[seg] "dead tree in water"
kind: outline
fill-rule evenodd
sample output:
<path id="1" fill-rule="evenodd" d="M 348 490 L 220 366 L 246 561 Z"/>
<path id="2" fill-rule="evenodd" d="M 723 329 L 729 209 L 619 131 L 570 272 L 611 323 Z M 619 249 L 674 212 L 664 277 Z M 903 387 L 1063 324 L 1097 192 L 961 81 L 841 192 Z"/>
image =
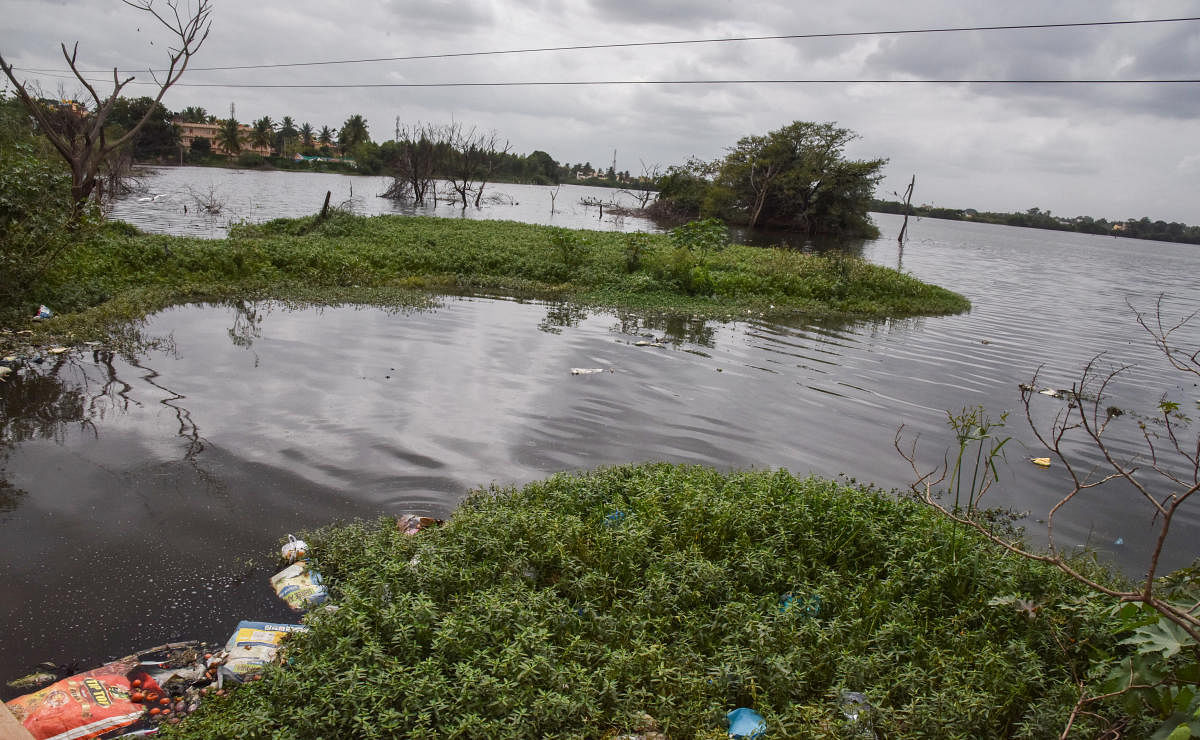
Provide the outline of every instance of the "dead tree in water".
<path id="1" fill-rule="evenodd" d="M 13 67 L 0 56 L 0 67 L 13 84 L 17 96 L 46 136 L 68 165 L 72 178 L 71 192 L 76 216 L 80 214 L 84 205 L 101 184 L 101 171 L 112 156 L 130 142 L 152 115 L 168 89 L 180 79 L 190 60 L 207 38 L 211 25 L 211 0 L 200 0 L 180 14 L 180 0 L 166 0 L 167 12 L 154 9 L 154 0 L 122 0 L 129 6 L 148 13 L 178 38 L 178 48 L 168 48 L 169 64 L 161 80 L 152 70 L 151 75 L 158 87 L 158 91 L 143 117 L 128 131 L 110 143 L 106 138 L 105 125 L 113 107 L 125 86 L 134 80 L 133 75 L 121 80 L 117 69 L 113 68 L 113 89 L 106 97 L 102 96 L 77 65 L 78 42 L 69 52 L 65 44 L 60 44 L 63 55 L 73 74 L 91 96 L 90 110 L 81 111 L 66 105 L 45 104 L 28 89 L 26 82 L 16 79 Z"/>
<path id="2" fill-rule="evenodd" d="M 898 241 L 902 248 L 906 235 L 909 216 L 911 212 L 911 199 L 915 184 L 915 174 L 914 174 L 905 192 L 903 203 L 904 203 L 904 209 L 903 213 L 904 217 L 903 223 L 898 237 Z"/>
<path id="3" fill-rule="evenodd" d="M 418 123 L 411 126 L 396 126 L 396 140 L 398 147 L 398 156 L 393 165 L 393 183 L 383 196 L 401 201 L 410 199 L 416 204 L 425 205 L 427 195 L 434 186 L 440 159 L 449 144 L 449 127 Z M 432 196 L 436 204 L 436 191 Z"/>

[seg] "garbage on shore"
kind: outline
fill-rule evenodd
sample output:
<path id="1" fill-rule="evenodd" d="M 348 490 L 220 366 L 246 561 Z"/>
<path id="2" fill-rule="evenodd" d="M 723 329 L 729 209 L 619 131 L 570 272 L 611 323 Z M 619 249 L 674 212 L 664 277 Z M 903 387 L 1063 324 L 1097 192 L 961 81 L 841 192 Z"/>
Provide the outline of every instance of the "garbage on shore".
<path id="1" fill-rule="evenodd" d="M 767 729 L 766 721 L 760 714 L 751 709 L 742 707 L 730 711 L 727 716 L 729 724 L 729 738 L 761 738 L 765 736 Z"/>
<path id="2" fill-rule="evenodd" d="M 309 626 L 297 624 L 283 624 L 242 620 L 225 646 L 225 659 L 219 669 L 221 677 L 230 679 L 238 683 L 243 683 L 261 675 L 266 667 L 275 661 L 284 638 L 289 634 L 309 631 Z"/>
<path id="3" fill-rule="evenodd" d="M 143 650 L 91 670 L 62 677 L 68 670 L 50 663 L 38 664 L 32 672 L 6 684 L 16 690 L 37 689 L 3 704 L 16 721 L 37 740 L 84 740 L 155 735 L 161 723 L 175 724 L 199 708 L 205 697 L 226 695 L 225 683 L 237 685 L 262 678 L 265 668 L 279 662 L 284 641 L 289 635 L 310 631 L 307 625 L 241 620 L 221 650 L 212 650 L 205 643 L 194 641 L 171 643 Z M 290 607 L 299 611 L 324 603 L 329 596 L 319 574 L 308 566 L 309 545 L 290 534 L 279 552 L 288 566 L 269 579 L 274 590 Z M 397 518 L 398 529 L 409 535 L 445 522 L 437 518 L 408 514 Z"/>
<path id="4" fill-rule="evenodd" d="M 216 679 L 216 666 L 224 661 L 224 654 L 207 653 L 204 643 L 189 641 L 149 648 L 93 669 L 54 681 L 49 686 L 6 702 L 6 706 L 16 720 L 37 740 L 80 740 L 121 736 L 128 733 L 149 734 L 163 721 L 175 722 L 180 717 L 198 708 L 201 695 Z"/>
<path id="5" fill-rule="evenodd" d="M 328 593 L 318 572 L 310 568 L 307 560 L 298 560 L 270 578 L 270 582 L 277 595 L 294 611 L 301 611 L 324 603 L 328 597 Z"/>
<path id="6" fill-rule="evenodd" d="M 441 526 L 445 524 L 444 520 L 413 514 L 407 514 L 397 518 L 397 526 L 398 530 L 407 535 L 413 535 L 427 528 L 437 526 Z"/>

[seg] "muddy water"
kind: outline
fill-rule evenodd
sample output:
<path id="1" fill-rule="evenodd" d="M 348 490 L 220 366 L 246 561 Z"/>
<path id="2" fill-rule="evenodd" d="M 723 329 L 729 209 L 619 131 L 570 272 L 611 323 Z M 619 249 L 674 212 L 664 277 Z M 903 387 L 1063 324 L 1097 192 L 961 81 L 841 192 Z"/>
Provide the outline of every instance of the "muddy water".
<path id="1" fill-rule="evenodd" d="M 981 403 L 995 413 L 1019 407 L 1018 386 L 1041 365 L 1045 385 L 1067 388 L 1094 352 L 1107 351 L 1105 362 L 1139 367 L 1113 389 L 1112 406 L 1150 410 L 1165 391 L 1192 409 L 1200 390 L 1170 373 L 1124 303 L 1149 308 L 1160 292 L 1171 317 L 1200 307 L 1196 248 L 929 220 L 918 223 L 902 255 L 894 243 L 895 219 L 877 214 L 886 237 L 862 248 L 865 256 L 967 294 L 975 308 L 962 316 L 859 323 L 773 322 L 747 315 L 728 322 L 672 321 L 489 298 L 445 298 L 437 308 L 409 312 L 356 307 L 291 310 L 270 303 L 179 307 L 153 315 L 139 330 L 159 346 L 126 359 L 88 350 L 31 366 L 0 388 L 0 467 L 8 487 L 0 488 L 0 676 L 8 678 L 41 660 L 98 660 L 176 638 L 223 640 L 240 618 L 289 619 L 268 588 L 269 554 L 283 534 L 334 520 L 408 511 L 445 516 L 469 487 L 520 484 L 558 471 L 645 460 L 696 462 L 724 468 L 775 467 L 903 487 L 910 474 L 891 446 L 898 425 L 922 435 L 923 462 L 939 461 L 950 439 L 944 411 Z M 1149 519 L 1131 498 L 1115 492 L 1069 510 L 1058 525 L 1065 542 L 1090 544 L 1133 571 L 1150 545 Z M 1063 490 L 1065 473 L 1029 465 L 1035 440 L 1014 412 L 1007 470 L 990 503 L 1044 513 Z M 1194 511 L 1177 519 L 1169 560 L 1176 566 L 1196 557 L 1200 520 Z M 1129 414 L 1113 423 L 1114 446 L 1121 455 L 1138 450 L 1136 421 Z M 1038 395 L 1032 412 L 1043 423 L 1062 409 L 1061 401 Z M 1071 452 L 1090 465 L 1101 461 L 1087 446 L 1071 445 Z M 1180 342 L 1200 347 L 1200 327 L 1189 326 Z M 572 376 L 571 368 L 600 368 L 603 373 Z"/>

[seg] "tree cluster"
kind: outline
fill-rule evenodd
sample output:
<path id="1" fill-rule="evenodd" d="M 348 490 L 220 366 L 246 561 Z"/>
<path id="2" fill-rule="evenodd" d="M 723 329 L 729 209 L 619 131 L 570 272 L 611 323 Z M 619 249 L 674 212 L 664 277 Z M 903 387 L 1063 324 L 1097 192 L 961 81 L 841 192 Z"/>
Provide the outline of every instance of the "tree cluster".
<path id="1" fill-rule="evenodd" d="M 782 228 L 812 234 L 873 235 L 877 232 L 866 215 L 886 160 L 849 160 L 844 157 L 845 146 L 858 137 L 854 132 L 833 124 L 798 121 L 770 133 L 744 137 L 721 159 L 710 162 L 695 160 L 681 166 L 671 167 L 659 182 L 660 196 L 653 210 L 661 215 L 680 218 L 713 217 L 754 227 Z"/>

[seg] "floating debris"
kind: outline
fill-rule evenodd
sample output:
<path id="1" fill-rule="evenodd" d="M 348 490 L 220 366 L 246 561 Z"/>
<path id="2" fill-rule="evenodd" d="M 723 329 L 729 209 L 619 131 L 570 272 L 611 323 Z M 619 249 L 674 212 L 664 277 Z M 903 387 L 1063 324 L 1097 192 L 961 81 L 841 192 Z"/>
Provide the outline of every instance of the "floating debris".
<path id="1" fill-rule="evenodd" d="M 5 365 L 0 365 L 0 382 L 4 382 L 7 376 L 13 372 L 12 368 Z"/>
<path id="2" fill-rule="evenodd" d="M 44 672 L 35 672 L 14 680 L 5 683 L 8 687 L 19 690 L 25 690 L 34 689 L 38 687 L 58 680 L 58 675 L 54 673 Z"/>
<path id="3" fill-rule="evenodd" d="M 69 351 L 69 348 L 61 346 L 56 346 L 47 350 L 47 354 L 58 355 L 63 354 Z"/>
<path id="4" fill-rule="evenodd" d="M 635 346 L 644 347 L 665 348 L 666 345 L 658 341 L 639 340 L 635 342 Z"/>
<path id="5" fill-rule="evenodd" d="M 38 310 L 33 319 L 36 320 L 41 320 L 50 318 L 54 315 L 50 308 L 44 305 L 40 305 Z"/>
<path id="6" fill-rule="evenodd" d="M 1046 468 L 1050 467 L 1051 461 L 1049 457 L 1039 457 L 1037 458 L 1031 458 L 1030 461 L 1034 464 L 1041 467 Z"/>
<path id="7" fill-rule="evenodd" d="M 1050 388 L 1047 388 L 1040 391 L 1039 390 L 1039 394 L 1048 396 L 1056 398 L 1062 398 L 1064 395 L 1062 391 L 1055 390 Z"/>
<path id="8" fill-rule="evenodd" d="M 607 371 L 602 368 L 571 368 L 571 375 L 583 375 L 600 374 Z M 612 370 L 608 370 L 607 372 L 613 372 Z"/>

